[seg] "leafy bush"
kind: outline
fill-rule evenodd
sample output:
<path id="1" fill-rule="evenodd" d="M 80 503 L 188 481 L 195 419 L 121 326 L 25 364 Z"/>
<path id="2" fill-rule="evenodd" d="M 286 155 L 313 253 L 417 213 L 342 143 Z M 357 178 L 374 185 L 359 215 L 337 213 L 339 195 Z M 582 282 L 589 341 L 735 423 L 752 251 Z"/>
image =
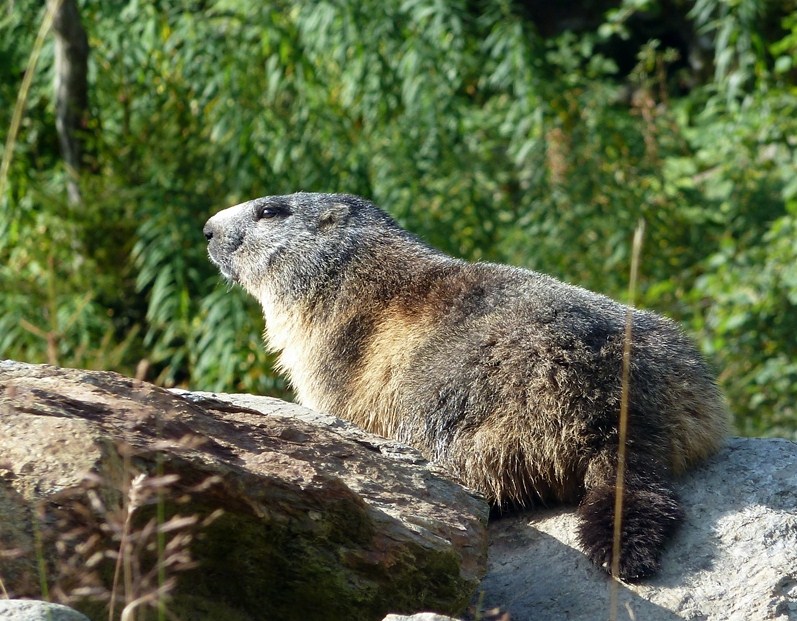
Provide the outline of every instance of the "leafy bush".
<path id="1" fill-rule="evenodd" d="M 371 197 L 430 243 L 458 256 L 526 265 L 619 298 L 625 296 L 632 232 L 641 217 L 647 222 L 640 304 L 674 316 L 689 329 L 718 368 L 741 433 L 797 435 L 795 219 L 797 192 L 795 169 L 797 30 L 796 4 L 737 1 L 581 3 L 565 16 L 516 2 L 355 1 L 250 3 L 233 0 L 130 0 L 122 6 L 86 2 L 80 7 L 91 45 L 89 160 L 80 177 L 83 204 L 68 205 L 54 124 L 51 82 L 54 69 L 50 42 L 43 53 L 10 172 L 0 236 L 0 356 L 136 373 L 166 385 L 287 394 L 261 345 L 259 308 L 239 290 L 225 286 L 205 257 L 202 223 L 216 210 L 256 196 L 297 191 L 345 191 Z M 0 94 L 13 102 L 40 15 L 11 4 L 0 22 Z M 7 127 L 11 110 L 0 107 L 0 122 Z"/>

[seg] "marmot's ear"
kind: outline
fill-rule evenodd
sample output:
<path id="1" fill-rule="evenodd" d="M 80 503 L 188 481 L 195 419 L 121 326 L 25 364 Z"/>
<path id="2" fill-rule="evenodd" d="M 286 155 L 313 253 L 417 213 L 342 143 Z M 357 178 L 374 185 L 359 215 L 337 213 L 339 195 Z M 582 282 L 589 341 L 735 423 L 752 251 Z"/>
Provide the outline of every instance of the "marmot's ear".
<path id="1" fill-rule="evenodd" d="M 347 220 L 350 212 L 350 206 L 344 203 L 335 203 L 326 207 L 322 212 L 319 221 L 319 228 L 323 230 L 333 225 L 340 224 Z"/>

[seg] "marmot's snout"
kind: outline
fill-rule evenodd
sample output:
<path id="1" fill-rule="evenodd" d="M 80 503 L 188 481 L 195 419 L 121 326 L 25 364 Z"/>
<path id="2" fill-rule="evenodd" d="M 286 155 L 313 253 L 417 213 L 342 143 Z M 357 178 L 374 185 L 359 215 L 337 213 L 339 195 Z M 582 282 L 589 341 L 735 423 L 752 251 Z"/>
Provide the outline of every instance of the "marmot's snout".
<path id="1" fill-rule="evenodd" d="M 209 219 L 203 227 L 203 233 L 208 243 L 208 254 L 211 262 L 217 266 L 221 272 L 223 276 L 229 280 L 236 280 L 235 273 L 231 263 L 231 254 L 242 244 L 243 236 L 239 234 L 233 234 L 227 229 L 218 214 Z"/>
<path id="2" fill-rule="evenodd" d="M 218 228 L 218 224 L 214 222 L 214 218 L 210 218 L 205 224 L 203 228 L 203 233 L 208 243 L 208 253 L 212 262 L 217 265 L 220 263 L 217 256 L 220 240 L 223 236 Z"/>

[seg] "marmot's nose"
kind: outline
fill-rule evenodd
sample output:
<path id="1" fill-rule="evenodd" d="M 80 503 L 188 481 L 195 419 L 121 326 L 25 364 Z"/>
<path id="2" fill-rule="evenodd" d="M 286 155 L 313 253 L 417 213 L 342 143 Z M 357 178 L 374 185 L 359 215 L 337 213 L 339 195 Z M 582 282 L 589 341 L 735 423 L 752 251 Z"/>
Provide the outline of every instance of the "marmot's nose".
<path id="1" fill-rule="evenodd" d="M 203 228 L 203 232 L 205 237 L 207 241 L 211 241 L 214 235 L 213 229 L 208 221 Z"/>

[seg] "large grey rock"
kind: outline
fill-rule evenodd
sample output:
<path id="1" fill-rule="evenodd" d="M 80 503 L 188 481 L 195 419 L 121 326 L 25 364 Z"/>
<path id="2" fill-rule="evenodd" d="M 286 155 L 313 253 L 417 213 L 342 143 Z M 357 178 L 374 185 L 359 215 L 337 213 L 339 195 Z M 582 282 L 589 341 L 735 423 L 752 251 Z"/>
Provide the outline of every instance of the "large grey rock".
<path id="1" fill-rule="evenodd" d="M 181 573 L 169 610 L 186 621 L 212 619 L 255 621 L 266 618 L 299 619 L 379 619 L 387 613 L 429 609 L 453 614 L 464 609 L 485 568 L 487 504 L 455 483 L 441 477 L 413 451 L 355 429 L 343 422 L 273 399 L 174 393 L 112 373 L 75 370 L 0 361 L 0 549 L 17 551 L 18 556 L 2 558 L 2 580 L 14 597 L 40 596 L 36 547 L 37 532 L 44 543 L 50 584 L 66 592 L 92 572 L 91 559 L 74 563 L 75 540 L 63 539 L 71 533 L 97 536 L 90 549 L 108 552 L 117 549 L 124 502 L 132 476 L 141 472 L 153 486 L 158 473 L 179 477 L 163 489 L 165 519 L 177 514 L 204 520 L 219 508 L 224 513 L 206 526 L 191 531 L 190 550 L 200 567 Z M 113 570 L 112 558 L 94 557 L 96 575 L 88 586 L 107 589 Z M 142 534 L 157 511 L 153 495 L 142 503 L 130 528 Z M 95 620 L 107 617 L 106 612 L 74 604 Z M 88 489 L 82 478 L 87 470 L 97 474 Z M 58 576 L 72 569 L 72 583 Z M 178 553 L 165 552 L 179 564 Z M 142 557 L 152 556 L 141 543 Z M 115 539 L 101 543 L 113 531 Z"/>
<path id="2" fill-rule="evenodd" d="M 86 616 L 66 606 L 35 600 L 6 600 L 0 599 L 0 621 L 89 621 Z"/>
<path id="3" fill-rule="evenodd" d="M 619 585 L 617 620 L 669 621 L 679 619 L 710 621 L 797 621 L 797 443 L 784 440 L 733 439 L 719 455 L 684 478 L 677 487 L 687 513 L 685 523 L 666 550 L 659 575 L 639 585 Z M 486 607 L 499 606 L 510 613 L 512 621 L 551 620 L 588 621 L 610 618 L 610 579 L 591 566 L 577 547 L 575 518 L 570 510 L 551 509 L 503 518 L 491 524 L 488 572 L 480 588 Z"/>

